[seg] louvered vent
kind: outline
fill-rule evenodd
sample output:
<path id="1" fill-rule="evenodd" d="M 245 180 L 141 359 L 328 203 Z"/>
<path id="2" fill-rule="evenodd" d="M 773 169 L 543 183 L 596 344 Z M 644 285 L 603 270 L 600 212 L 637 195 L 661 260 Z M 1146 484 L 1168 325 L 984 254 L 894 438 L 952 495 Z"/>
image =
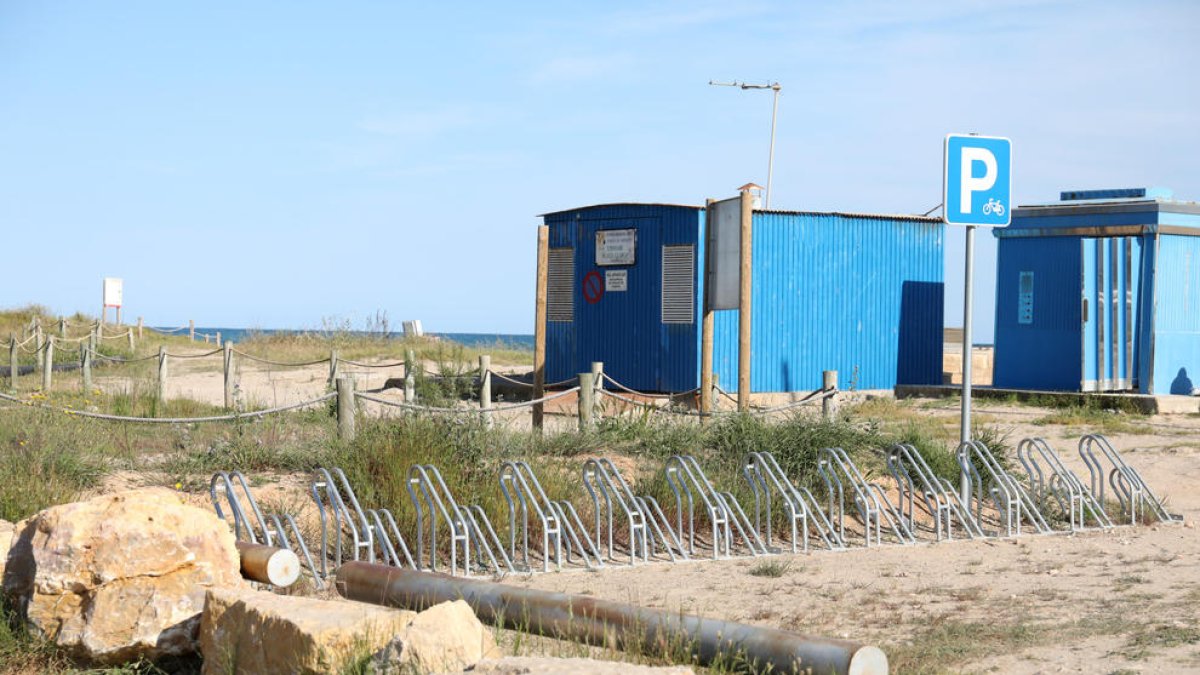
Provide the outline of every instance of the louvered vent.
<path id="1" fill-rule="evenodd" d="M 677 245 L 662 247 L 662 324 L 690 324 L 694 322 L 694 282 L 694 245 Z"/>
<path id="2" fill-rule="evenodd" d="M 547 321 L 564 322 L 573 322 L 574 254 L 573 248 L 551 248 L 548 252 L 547 305 Z"/>

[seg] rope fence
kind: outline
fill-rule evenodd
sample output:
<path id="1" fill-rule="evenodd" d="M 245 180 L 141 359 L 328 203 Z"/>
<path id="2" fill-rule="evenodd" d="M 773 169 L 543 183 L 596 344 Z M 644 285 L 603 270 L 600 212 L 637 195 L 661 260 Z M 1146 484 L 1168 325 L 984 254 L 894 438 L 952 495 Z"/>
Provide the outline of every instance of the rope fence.
<path id="1" fill-rule="evenodd" d="M 184 424 L 218 422 L 260 418 L 269 415 L 301 409 L 331 400 L 337 397 L 336 391 L 310 400 L 251 412 L 237 412 L 225 415 L 179 418 L 156 418 L 114 415 L 54 406 L 44 403 L 22 399 L 6 394 L 0 393 L 0 399 L 27 406 L 40 408 L 73 416 L 110 421 L 156 424 Z"/>

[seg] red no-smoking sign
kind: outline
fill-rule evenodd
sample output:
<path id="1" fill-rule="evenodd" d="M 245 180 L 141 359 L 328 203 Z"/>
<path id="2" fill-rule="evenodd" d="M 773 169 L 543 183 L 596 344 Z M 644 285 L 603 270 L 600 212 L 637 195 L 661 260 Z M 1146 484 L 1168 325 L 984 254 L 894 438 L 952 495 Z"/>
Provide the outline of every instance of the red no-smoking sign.
<path id="1" fill-rule="evenodd" d="M 585 301 L 591 304 L 596 304 L 603 297 L 604 291 L 604 281 L 599 271 L 594 270 L 585 275 L 582 282 L 582 289 Z"/>

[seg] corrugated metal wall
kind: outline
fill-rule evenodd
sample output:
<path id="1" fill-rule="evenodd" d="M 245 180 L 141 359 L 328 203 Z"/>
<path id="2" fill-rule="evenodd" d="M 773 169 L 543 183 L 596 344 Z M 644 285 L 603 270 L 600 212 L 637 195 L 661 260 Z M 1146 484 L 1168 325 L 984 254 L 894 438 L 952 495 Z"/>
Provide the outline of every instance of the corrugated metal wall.
<path id="1" fill-rule="evenodd" d="M 693 246 L 697 257 L 702 211 L 695 207 L 629 204 L 590 207 L 547 215 L 544 220 L 550 228 L 550 248 L 569 247 L 574 250 L 573 322 L 549 322 L 547 333 L 547 382 L 560 381 L 589 370 L 592 361 L 604 361 L 606 373 L 626 386 L 643 391 L 685 391 L 698 385 L 699 293 L 696 294 L 692 323 L 664 323 L 662 313 L 663 270 L 662 265 L 663 246 Z M 597 230 L 636 229 L 636 263 L 628 266 L 597 266 L 595 244 Z M 606 290 L 597 302 L 587 302 L 581 283 L 591 272 L 603 279 L 607 270 L 626 272 L 627 291 Z M 693 264 L 693 289 L 700 288 L 698 256 Z"/>
<path id="2" fill-rule="evenodd" d="M 822 370 L 838 370 L 842 389 L 890 389 L 897 383 L 934 384 L 941 382 L 943 312 L 944 226 L 938 221 L 809 213 L 755 212 L 753 221 L 752 390 L 756 392 L 801 391 L 819 389 Z M 733 390 L 737 381 L 737 311 L 721 311 L 717 312 L 714 342 L 714 369 L 725 389 Z"/>
<path id="3" fill-rule="evenodd" d="M 1193 389 L 1200 386 L 1200 237 L 1162 234 L 1158 242 L 1156 311 L 1153 356 L 1153 393 L 1191 395 Z"/>

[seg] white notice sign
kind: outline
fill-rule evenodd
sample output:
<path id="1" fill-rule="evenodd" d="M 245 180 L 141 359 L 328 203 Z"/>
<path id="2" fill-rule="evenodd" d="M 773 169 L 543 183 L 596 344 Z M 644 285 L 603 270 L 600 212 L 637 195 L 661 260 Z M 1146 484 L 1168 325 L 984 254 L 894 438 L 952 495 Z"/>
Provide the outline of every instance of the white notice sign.
<path id="1" fill-rule="evenodd" d="M 103 278 L 103 307 L 122 307 L 123 303 L 123 281 L 119 278 Z"/>
<path id="2" fill-rule="evenodd" d="M 627 270 L 607 270 L 605 273 L 605 280 L 606 292 L 622 292 L 627 291 Z"/>
<path id="3" fill-rule="evenodd" d="M 596 232 L 596 264 L 600 266 L 621 265 L 635 265 L 636 241 L 636 229 L 622 229 L 620 230 L 601 230 Z"/>

